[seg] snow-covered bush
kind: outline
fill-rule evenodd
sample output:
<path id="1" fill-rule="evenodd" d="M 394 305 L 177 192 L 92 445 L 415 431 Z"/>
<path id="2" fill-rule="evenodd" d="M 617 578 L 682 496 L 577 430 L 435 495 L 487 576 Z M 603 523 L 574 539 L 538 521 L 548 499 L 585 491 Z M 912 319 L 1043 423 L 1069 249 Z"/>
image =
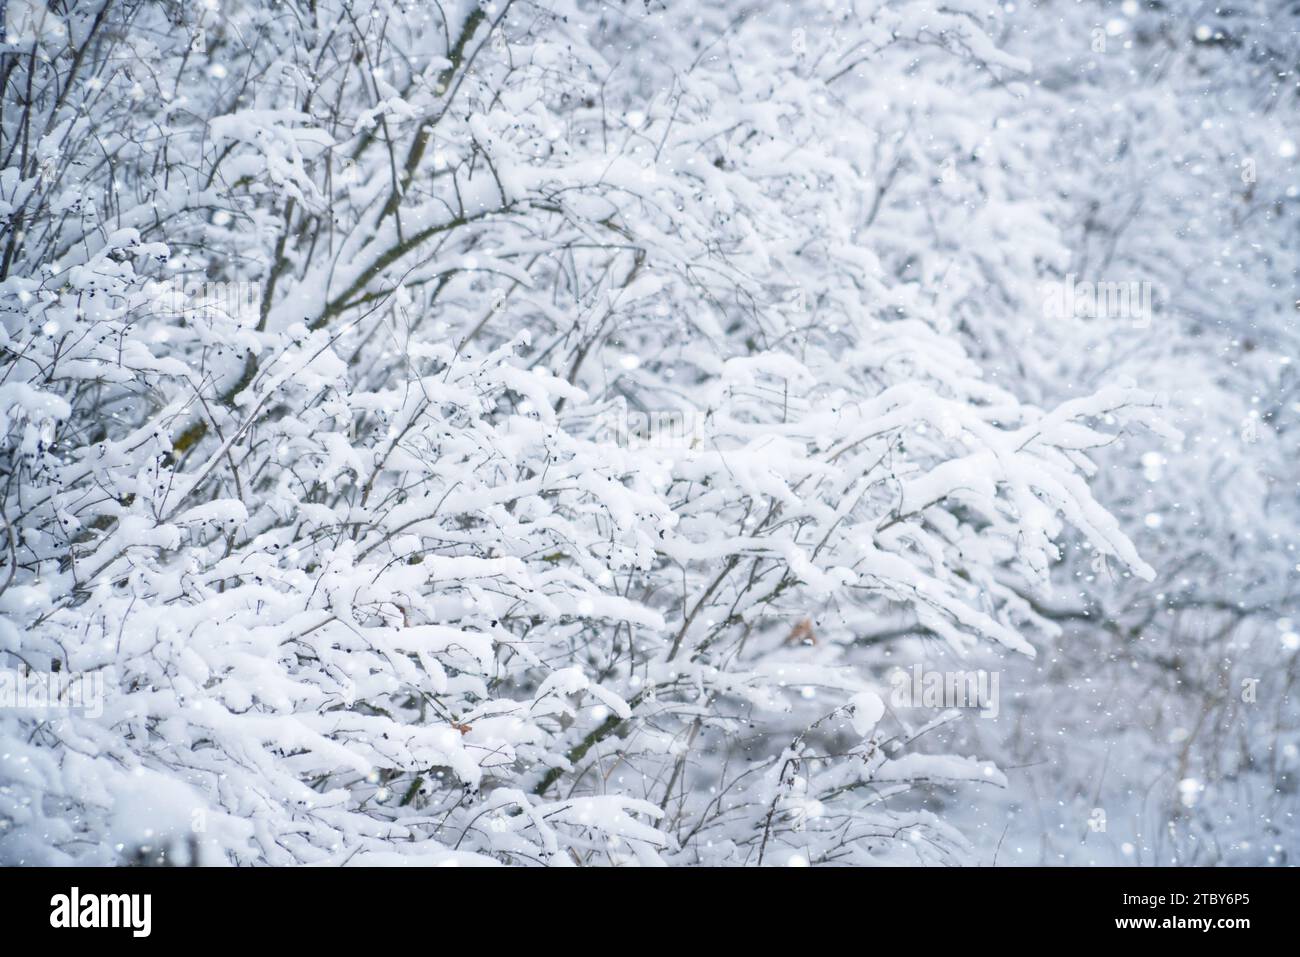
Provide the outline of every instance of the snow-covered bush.
<path id="1" fill-rule="evenodd" d="M 50 707 L 0 710 L 0 860 L 100 864 L 193 838 L 205 863 L 781 864 L 966 861 L 967 841 L 922 799 L 929 789 L 1006 784 L 992 762 L 924 747 L 952 710 L 918 723 L 887 702 L 895 639 L 917 636 L 961 655 L 992 647 L 1025 656 L 1060 631 L 1046 597 L 1063 541 L 1137 580 L 1156 575 L 1093 492 L 1096 453 L 1131 430 L 1164 436 L 1157 392 L 1105 381 L 1048 402 L 1037 378 L 1006 373 L 1022 296 L 1062 254 L 1058 200 L 1035 192 L 1036 145 L 990 134 L 970 107 L 1028 95 L 1028 60 L 1000 51 L 996 8 L 970 0 L 810 5 L 554 2 L 180 3 L 87 0 L 34 19 L 3 46 L 0 131 L 0 395 L 5 553 L 0 571 L 0 656 L 22 675 L 97 675 L 103 713 Z M 978 210 L 972 228 L 948 229 L 959 209 Z"/>
<path id="2" fill-rule="evenodd" d="M 980 857 L 1015 863 L 1197 864 L 1293 861 L 1300 715 L 1294 691 L 1297 669 L 1296 518 L 1296 277 L 1300 269 L 1294 73 L 1298 12 L 1284 4 L 1084 3 L 1044 0 L 1007 17 L 1004 48 L 1034 61 L 1035 90 L 990 90 L 979 114 L 996 149 L 958 168 L 967 182 L 987 181 L 998 161 L 1016 163 L 1011 195 L 1019 204 L 1037 202 L 1060 247 L 1031 284 L 1032 271 L 990 280 L 1009 293 L 1017 308 L 992 311 L 977 285 L 959 305 L 957 324 L 972 353 L 1034 402 L 1048 406 L 1120 381 L 1135 381 L 1169 398 L 1163 415 L 1184 434 L 1179 443 L 1130 434 L 1097 454 L 1096 495 L 1115 513 L 1159 576 L 1149 583 L 1124 575 L 1082 543 L 1066 540 L 1056 593 L 1035 606 L 1063 630 L 1034 660 L 1005 660 L 1002 720 L 967 725 L 961 743 L 1014 768 L 1003 814 L 982 806 L 957 822 L 974 821 L 985 838 Z M 1065 317 L 1049 308 L 1065 286 L 1107 281 L 1148 287 L 1152 309 Z M 979 207 L 948 204 L 936 210 L 952 256 L 960 262 L 978 247 Z"/>

